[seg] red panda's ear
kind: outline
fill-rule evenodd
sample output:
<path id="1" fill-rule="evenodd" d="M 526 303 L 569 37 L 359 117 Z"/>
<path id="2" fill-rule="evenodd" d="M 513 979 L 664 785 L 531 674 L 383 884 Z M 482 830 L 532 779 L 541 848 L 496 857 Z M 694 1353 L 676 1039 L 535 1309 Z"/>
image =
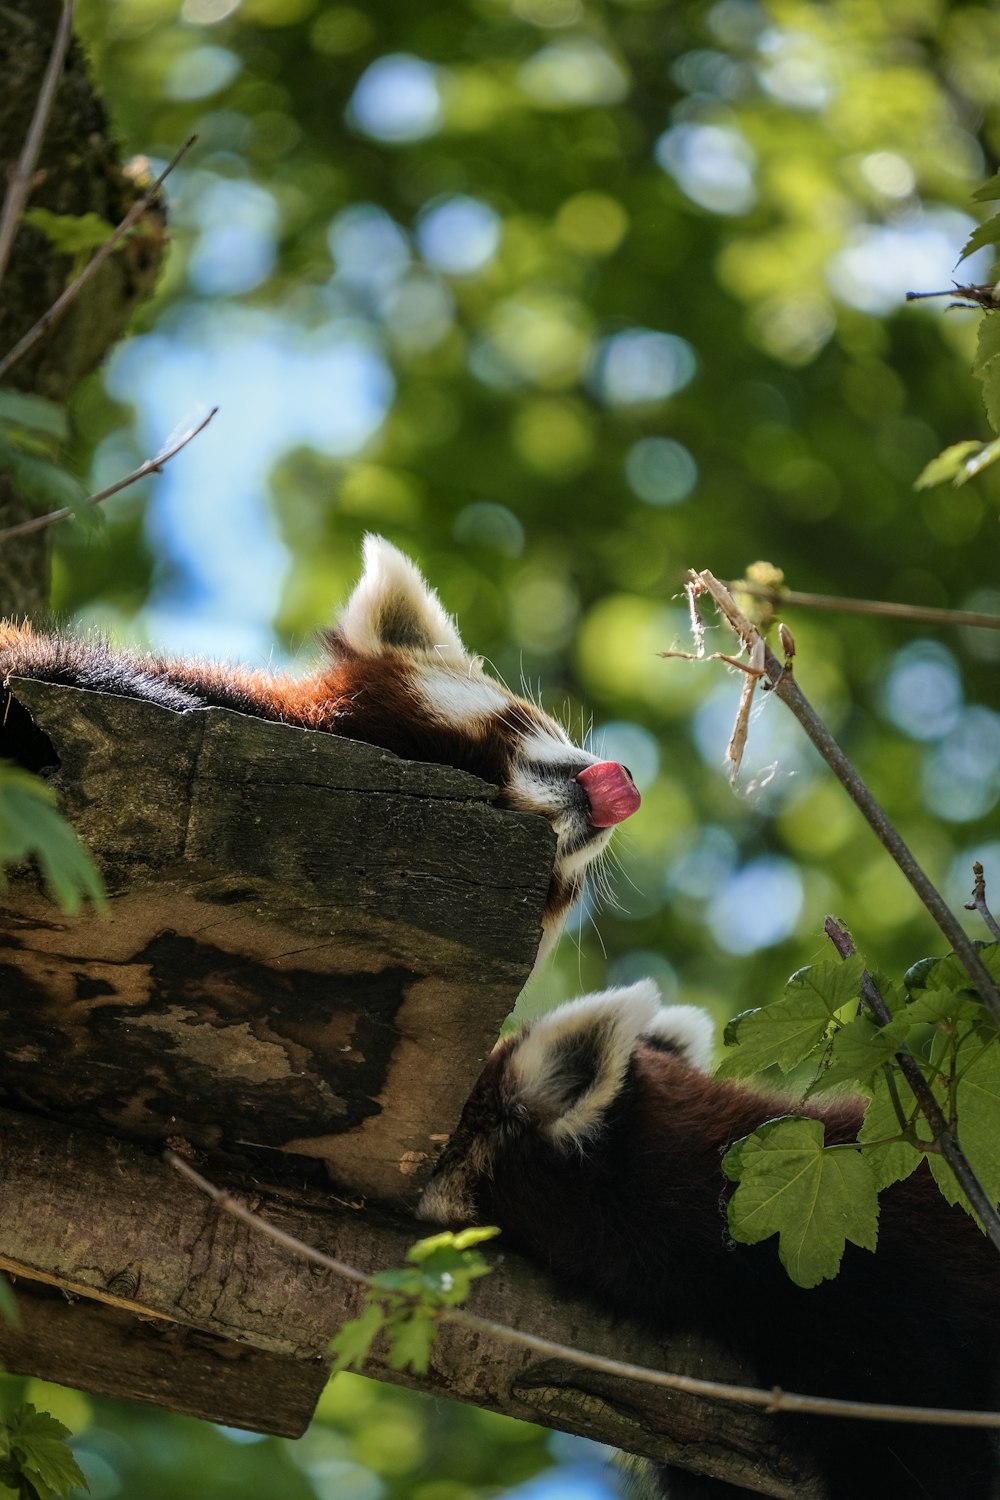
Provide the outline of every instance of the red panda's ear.
<path id="1" fill-rule="evenodd" d="M 430 656 L 436 661 L 467 668 L 471 659 L 462 642 L 454 621 L 411 560 L 382 537 L 368 534 L 363 543 L 363 574 L 330 636 L 331 651 L 335 654 L 338 646 L 355 655 L 371 657 L 394 651 Z"/>
<path id="2" fill-rule="evenodd" d="M 674 1005 L 660 1008 L 642 1032 L 642 1040 L 657 1049 L 678 1055 L 692 1067 L 703 1072 L 708 1072 L 713 1052 L 714 1024 L 708 1012 L 699 1007 L 691 1005 Z"/>
<path id="3" fill-rule="evenodd" d="M 586 1139 L 600 1129 L 607 1112 L 622 1087 L 633 1047 L 652 1023 L 659 1008 L 659 990 L 648 978 L 631 986 L 584 997 L 563 1006 L 534 1022 L 515 1044 L 510 1054 L 508 1081 L 511 1104 L 524 1110 L 534 1125 L 560 1149 L 568 1151 L 585 1143 Z"/>

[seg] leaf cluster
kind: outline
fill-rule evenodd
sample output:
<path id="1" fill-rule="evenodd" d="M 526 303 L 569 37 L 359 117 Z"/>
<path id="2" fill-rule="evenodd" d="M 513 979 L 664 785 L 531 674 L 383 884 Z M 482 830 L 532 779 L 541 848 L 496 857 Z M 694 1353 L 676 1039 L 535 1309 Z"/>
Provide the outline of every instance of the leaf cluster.
<path id="1" fill-rule="evenodd" d="M 89 854 L 56 808 L 54 791 L 30 772 L 0 760 L 0 889 L 3 883 L 3 870 L 9 865 L 32 859 L 38 862 L 47 887 L 54 900 L 68 913 L 75 913 L 85 899 L 101 906 L 104 898 L 103 881 Z"/>
<path id="2" fill-rule="evenodd" d="M 377 1336 L 385 1334 L 389 1347 L 388 1359 L 390 1367 L 397 1370 L 410 1368 L 419 1373 L 426 1373 L 440 1310 L 459 1306 L 469 1294 L 473 1280 L 489 1273 L 491 1266 L 474 1247 L 499 1233 L 494 1227 L 471 1227 L 459 1232 L 446 1231 L 416 1242 L 407 1253 L 408 1266 L 375 1274 L 361 1315 L 343 1325 L 331 1343 L 332 1373 L 363 1366 Z"/>
<path id="3" fill-rule="evenodd" d="M 39 507 L 69 508 L 77 519 L 86 518 L 91 525 L 99 524 L 84 504 L 87 497 L 86 488 L 65 468 L 64 451 L 70 436 L 70 426 L 66 409 L 56 401 L 3 388 L 0 392 L 0 471 L 9 474 L 12 485 L 21 496 Z"/>
<path id="4" fill-rule="evenodd" d="M 8 1421 L 0 1423 L 0 1500 L 65 1500 L 74 1488 L 89 1489 L 87 1482 L 67 1442 L 69 1430 L 49 1413 L 36 1411 L 34 1405 L 25 1403 L 17 1407 Z"/>
<path id="5" fill-rule="evenodd" d="M 802 1101 L 840 1087 L 868 1098 L 856 1143 L 825 1145 L 823 1120 L 790 1114 L 770 1121 L 730 1148 L 723 1163 L 727 1175 L 738 1184 L 729 1204 L 729 1227 L 735 1238 L 750 1244 L 778 1234 L 780 1257 L 793 1281 L 809 1287 L 837 1273 L 848 1241 L 869 1251 L 877 1248 L 878 1192 L 911 1174 L 925 1159 L 946 1200 L 973 1211 L 930 1132 L 896 1057 L 904 1047 L 913 1055 L 974 1172 L 993 1201 L 1000 1201 L 1000 1156 L 995 1147 L 995 1126 L 1000 1110 L 1000 1035 L 955 955 L 912 965 L 899 986 L 876 972 L 872 976 L 891 1017 L 880 1025 L 863 994 L 862 981 L 869 974 L 859 954 L 844 962 L 825 961 L 794 973 L 779 1001 L 738 1015 L 725 1031 L 728 1052 L 719 1070 L 723 1077 L 744 1077 L 771 1065 L 799 1080 Z M 1000 945 L 984 946 L 981 956 L 992 976 L 1000 975 Z"/>
<path id="6" fill-rule="evenodd" d="M 972 373 L 982 384 L 982 399 L 988 420 L 994 434 L 1000 434 L 1000 319 L 995 316 L 998 309 L 997 286 L 956 287 L 956 297 L 972 297 L 972 304 L 983 307 Z M 985 443 L 972 439 L 949 445 L 925 466 L 915 482 L 915 488 L 924 489 L 948 482 L 959 488 L 994 463 L 1000 455 L 1000 435 Z M 1000 245 L 1000 212 L 993 214 L 973 231 L 963 247 L 960 262 L 979 250 Z M 996 173 L 972 195 L 974 203 L 1000 201 L 1000 173 Z M 970 305 L 963 301 L 952 305 Z"/>

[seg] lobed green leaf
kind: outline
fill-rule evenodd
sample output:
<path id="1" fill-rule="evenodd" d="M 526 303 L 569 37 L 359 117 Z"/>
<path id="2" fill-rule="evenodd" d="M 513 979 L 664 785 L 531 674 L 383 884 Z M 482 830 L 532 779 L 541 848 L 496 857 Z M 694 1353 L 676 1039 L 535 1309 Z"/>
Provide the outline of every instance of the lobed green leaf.
<path id="1" fill-rule="evenodd" d="M 813 1119 L 787 1117 L 770 1122 L 731 1147 L 722 1164 L 728 1176 L 739 1184 L 729 1203 L 729 1227 L 735 1239 L 752 1244 L 778 1233 L 780 1258 L 793 1282 L 808 1288 L 837 1273 L 847 1241 L 873 1251 L 877 1241 L 878 1201 L 874 1176 L 861 1152 L 855 1149 L 825 1149 L 823 1122 Z"/>
<path id="2" fill-rule="evenodd" d="M 49 1500 L 49 1495 L 64 1500 L 73 1488 L 88 1489 L 87 1481 L 68 1445 L 69 1430 L 48 1412 L 39 1412 L 30 1404 L 24 1404 L 16 1409 L 9 1424 L 9 1454 L 19 1462 L 22 1474 L 33 1486 L 41 1500 Z"/>
<path id="3" fill-rule="evenodd" d="M 720 1077 L 747 1076 L 775 1064 L 785 1073 L 809 1056 L 825 1038 L 840 1009 L 860 996 L 860 976 L 865 965 L 859 954 L 844 962 L 826 961 L 800 970 L 789 980 L 782 998 L 768 1006 L 742 1013 L 729 1023 L 725 1032 L 725 1044 L 733 1050 L 724 1057 L 717 1071 Z"/>

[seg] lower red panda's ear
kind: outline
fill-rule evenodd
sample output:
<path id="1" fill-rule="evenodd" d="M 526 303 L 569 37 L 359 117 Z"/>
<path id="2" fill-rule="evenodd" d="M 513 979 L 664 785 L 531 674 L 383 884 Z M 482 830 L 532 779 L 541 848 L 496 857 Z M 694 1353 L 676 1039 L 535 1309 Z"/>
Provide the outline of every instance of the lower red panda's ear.
<path id="1" fill-rule="evenodd" d="M 642 1040 L 654 1049 L 675 1054 L 680 1057 L 692 1067 L 702 1072 L 710 1071 L 714 1039 L 714 1024 L 709 1013 L 700 1007 L 689 1005 L 673 1005 L 659 1008 L 642 1033 Z"/>
<path id="2" fill-rule="evenodd" d="M 328 638 L 332 654 L 340 648 L 353 655 L 372 657 L 391 651 L 424 655 L 449 665 L 467 667 L 471 659 L 464 646 L 455 623 L 413 562 L 384 538 L 369 533 L 363 541 L 363 574 Z"/>
<path id="3" fill-rule="evenodd" d="M 601 1128 L 608 1109 L 621 1089 L 634 1045 L 652 1023 L 659 1009 L 660 994 L 654 982 L 648 979 L 624 988 L 613 989 L 572 1001 L 534 1022 L 512 1048 L 508 1066 L 509 1105 L 525 1112 L 532 1123 L 558 1148 L 568 1151 L 581 1145 Z"/>

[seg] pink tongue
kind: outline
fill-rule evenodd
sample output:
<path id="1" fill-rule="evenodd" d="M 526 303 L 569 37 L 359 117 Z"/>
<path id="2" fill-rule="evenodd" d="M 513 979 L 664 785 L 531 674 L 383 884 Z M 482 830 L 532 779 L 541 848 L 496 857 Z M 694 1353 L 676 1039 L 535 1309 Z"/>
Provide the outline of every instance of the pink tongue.
<path id="1" fill-rule="evenodd" d="M 640 796 L 630 776 L 620 764 L 608 760 L 587 768 L 577 775 L 576 780 L 583 786 L 590 803 L 590 823 L 596 827 L 610 827 L 627 819 L 640 805 Z"/>

